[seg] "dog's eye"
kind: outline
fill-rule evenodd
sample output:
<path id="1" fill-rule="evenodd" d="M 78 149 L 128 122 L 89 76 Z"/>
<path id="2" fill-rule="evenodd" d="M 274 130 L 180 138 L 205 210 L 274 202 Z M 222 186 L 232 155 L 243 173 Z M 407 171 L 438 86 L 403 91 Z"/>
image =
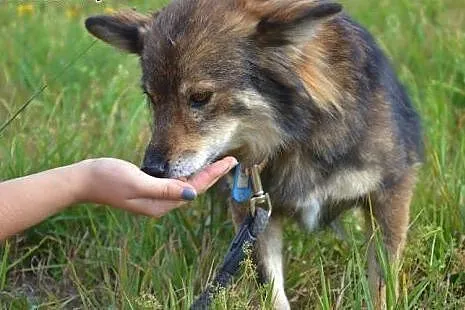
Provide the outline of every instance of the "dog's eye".
<path id="1" fill-rule="evenodd" d="M 213 94 L 214 93 L 205 91 L 206 92 L 201 92 L 191 95 L 189 99 L 191 107 L 196 108 L 198 108 L 205 105 L 209 103 L 212 97 Z"/>

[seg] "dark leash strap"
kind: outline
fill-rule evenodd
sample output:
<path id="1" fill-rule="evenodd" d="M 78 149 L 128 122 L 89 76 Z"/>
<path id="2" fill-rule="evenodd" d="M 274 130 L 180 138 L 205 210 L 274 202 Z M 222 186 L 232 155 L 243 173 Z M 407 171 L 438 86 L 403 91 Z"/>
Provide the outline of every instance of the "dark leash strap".
<path id="1" fill-rule="evenodd" d="M 207 287 L 192 305 L 189 309 L 194 310 L 205 310 L 209 308 L 215 295 L 222 289 L 226 288 L 231 284 L 233 276 L 238 272 L 241 263 L 246 257 L 246 251 L 247 247 L 253 248 L 259 235 L 264 231 L 268 223 L 270 215 L 269 211 L 259 207 L 256 208 L 254 216 L 249 215 L 242 224 L 239 230 L 231 243 L 222 265 L 217 272 L 213 282 L 207 286 Z"/>

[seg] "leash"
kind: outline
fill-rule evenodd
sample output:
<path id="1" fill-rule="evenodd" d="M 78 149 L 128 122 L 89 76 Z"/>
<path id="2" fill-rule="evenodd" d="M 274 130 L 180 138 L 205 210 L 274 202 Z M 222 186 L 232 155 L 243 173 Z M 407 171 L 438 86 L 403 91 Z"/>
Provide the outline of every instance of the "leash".
<path id="1" fill-rule="evenodd" d="M 254 165 L 248 172 L 239 165 L 235 169 L 233 186 L 231 195 L 233 200 L 238 203 L 244 203 L 249 202 L 249 213 L 231 243 L 228 251 L 221 266 L 218 270 L 214 279 L 191 306 L 190 310 L 205 310 L 209 309 L 213 299 L 220 290 L 228 287 L 231 283 L 234 276 L 239 270 L 241 263 L 246 257 L 246 249 L 254 246 L 258 237 L 266 228 L 270 218 L 272 209 L 271 201 L 268 193 L 264 193 L 260 177 L 258 165 Z"/>

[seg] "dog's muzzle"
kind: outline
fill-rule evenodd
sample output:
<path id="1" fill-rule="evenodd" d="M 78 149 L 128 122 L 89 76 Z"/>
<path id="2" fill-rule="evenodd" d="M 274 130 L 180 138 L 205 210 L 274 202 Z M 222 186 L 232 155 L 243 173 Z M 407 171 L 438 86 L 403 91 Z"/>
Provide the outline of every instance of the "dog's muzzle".
<path id="1" fill-rule="evenodd" d="M 169 164 L 162 152 L 156 150 L 149 146 L 146 151 L 141 170 L 145 173 L 151 176 L 159 178 L 165 178 L 169 177 Z"/>

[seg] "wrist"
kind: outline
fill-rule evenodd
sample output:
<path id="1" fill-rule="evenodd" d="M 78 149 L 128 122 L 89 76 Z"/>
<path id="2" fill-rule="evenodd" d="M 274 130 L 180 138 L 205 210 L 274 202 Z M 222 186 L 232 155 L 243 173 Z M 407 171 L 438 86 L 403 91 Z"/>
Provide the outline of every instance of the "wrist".
<path id="1" fill-rule="evenodd" d="M 92 159 L 82 161 L 78 162 L 67 167 L 71 172 L 71 177 L 72 187 L 73 203 L 82 203 L 89 202 L 91 197 L 90 190 L 92 189 L 91 162 L 95 160 Z"/>

